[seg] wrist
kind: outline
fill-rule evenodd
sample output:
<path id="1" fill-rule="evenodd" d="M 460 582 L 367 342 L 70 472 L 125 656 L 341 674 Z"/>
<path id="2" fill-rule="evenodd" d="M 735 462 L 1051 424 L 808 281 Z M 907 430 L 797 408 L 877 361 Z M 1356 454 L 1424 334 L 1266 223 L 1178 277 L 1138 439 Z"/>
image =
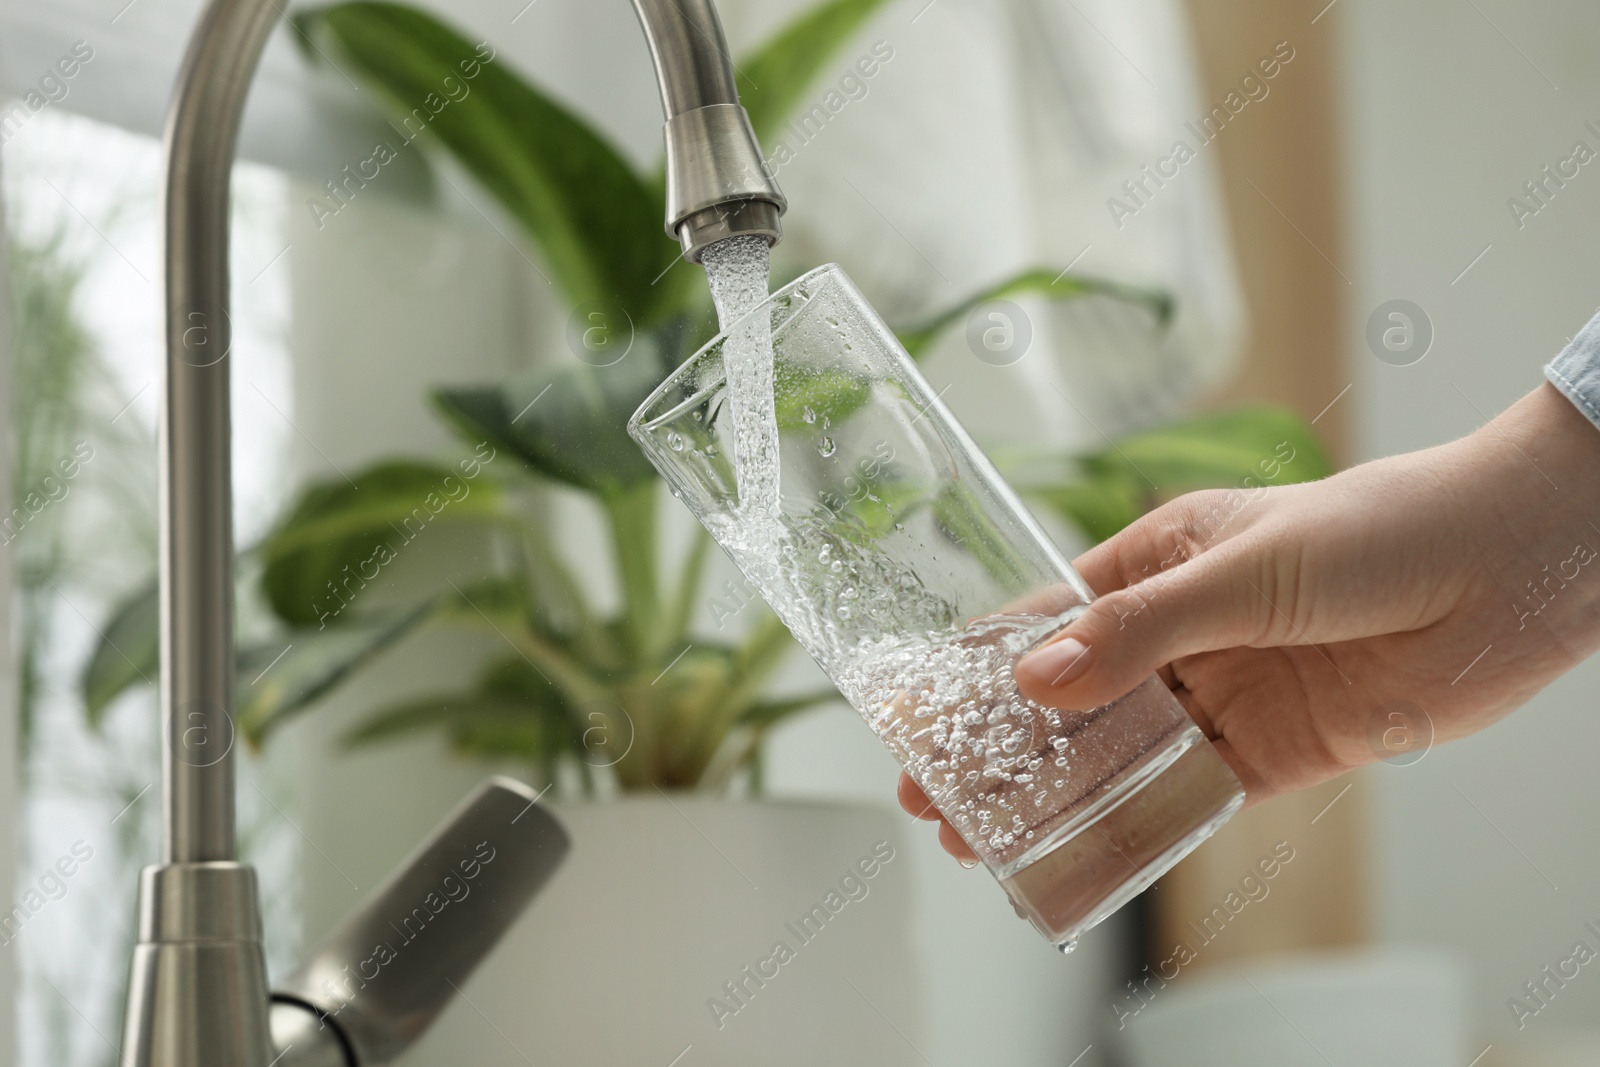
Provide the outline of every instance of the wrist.
<path id="1" fill-rule="evenodd" d="M 1552 638 L 1579 660 L 1600 645 L 1600 431 L 1550 383 L 1531 392 L 1462 443 L 1473 457 L 1469 483 L 1462 487 L 1470 497 L 1464 514 L 1481 520 L 1483 557 L 1495 591 L 1489 597 L 1490 620 L 1485 641 L 1509 627 L 1510 633 Z"/>

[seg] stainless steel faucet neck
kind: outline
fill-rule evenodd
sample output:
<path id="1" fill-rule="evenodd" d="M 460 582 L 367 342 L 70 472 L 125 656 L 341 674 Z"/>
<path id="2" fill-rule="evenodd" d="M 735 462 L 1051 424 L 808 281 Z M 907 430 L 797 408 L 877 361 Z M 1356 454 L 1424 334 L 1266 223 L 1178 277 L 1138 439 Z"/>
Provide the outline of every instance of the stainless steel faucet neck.
<path id="1" fill-rule="evenodd" d="M 665 118 L 665 154 L 667 197 L 666 230 L 680 242 L 685 258 L 697 263 L 705 246 L 736 234 L 756 234 L 775 244 L 781 237 L 780 217 L 787 204 L 765 160 L 745 109 L 739 103 L 735 68 L 712 0 L 634 0 L 656 67 Z"/>
<path id="2" fill-rule="evenodd" d="M 735 72 L 717 12 L 710 0 L 634 0 L 657 74 L 665 118 L 715 104 L 739 104 Z"/>
<path id="3" fill-rule="evenodd" d="M 166 370 L 159 438 L 161 461 L 161 697 L 165 734 L 164 862 L 232 861 L 235 857 L 233 746 L 233 563 L 229 362 L 231 327 L 228 315 L 230 174 L 244 101 L 257 60 L 276 19 L 276 7 L 261 0 L 217 0 L 206 8 L 182 67 L 167 124 L 164 202 Z"/>
<path id="4" fill-rule="evenodd" d="M 266 1067 L 271 1040 L 266 1011 L 267 986 L 254 871 L 235 861 L 233 566 L 228 296 L 230 177 L 245 99 L 255 67 L 278 14 L 272 0 L 213 0 L 203 12 L 179 73 L 166 129 L 164 218 L 166 370 L 159 428 L 161 523 L 160 541 L 161 709 L 163 728 L 163 834 L 160 865 L 146 868 L 140 881 L 140 931 L 130 968 L 122 1063 L 128 1066 L 225 1064 Z"/>
<path id="5" fill-rule="evenodd" d="M 236 861 L 232 506 L 230 401 L 229 236 L 230 178 L 244 105 L 262 50 L 282 10 L 276 0 L 208 0 L 190 43 L 177 81 L 166 130 L 164 215 L 166 372 L 159 428 L 161 517 L 161 700 L 163 732 L 163 859 L 140 878 L 140 935 L 131 966 L 122 1056 L 124 1067 L 249 1067 L 384 1063 L 409 1043 L 443 1003 L 419 992 L 408 1001 L 402 981 L 348 1017 L 363 1022 L 331 1041 L 310 975 L 339 969 L 346 945 L 333 940 L 298 974 L 307 981 L 277 1005 L 270 1021 L 254 872 Z M 768 172 L 738 95 L 720 24 L 710 0 L 634 0 L 655 62 L 667 119 L 668 229 L 692 261 L 713 240 L 746 232 L 777 242 L 784 199 Z M 521 847 L 544 858 L 496 868 L 504 907 L 480 918 L 479 938 L 453 934 L 454 955 L 412 954 L 413 984 L 438 977 L 447 962 L 456 978 L 466 974 L 548 877 L 566 847 L 559 826 L 548 817 L 523 819 Z M 490 782 L 451 818 L 431 845 L 412 857 L 386 891 L 360 910 L 347 929 L 360 936 L 366 921 L 398 906 L 415 871 L 433 868 L 454 834 L 483 832 L 483 820 L 534 808 L 513 783 Z M 303 1037 L 293 1058 L 273 1048 L 273 1032 Z"/>

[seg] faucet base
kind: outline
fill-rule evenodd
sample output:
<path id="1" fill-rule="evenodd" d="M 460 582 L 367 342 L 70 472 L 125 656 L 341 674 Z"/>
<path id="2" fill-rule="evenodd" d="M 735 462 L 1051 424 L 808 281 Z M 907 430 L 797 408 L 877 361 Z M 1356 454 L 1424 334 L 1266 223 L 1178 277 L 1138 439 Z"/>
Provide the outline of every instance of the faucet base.
<path id="1" fill-rule="evenodd" d="M 234 862 L 203 862 L 146 867 L 140 878 L 139 941 L 133 953 L 120 1067 L 267 1067 L 269 1060 L 268 993 L 254 870 Z"/>

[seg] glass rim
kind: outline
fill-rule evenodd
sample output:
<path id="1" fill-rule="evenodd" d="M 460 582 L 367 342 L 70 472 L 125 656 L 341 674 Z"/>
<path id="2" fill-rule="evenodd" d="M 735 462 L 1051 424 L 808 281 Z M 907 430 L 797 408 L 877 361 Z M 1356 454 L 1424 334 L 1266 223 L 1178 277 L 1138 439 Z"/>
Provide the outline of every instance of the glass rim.
<path id="1" fill-rule="evenodd" d="M 686 408 L 700 401 L 706 393 L 723 383 L 708 383 L 668 411 L 646 421 L 644 415 L 658 404 L 709 356 L 710 352 L 751 317 L 759 313 L 768 313 L 775 302 L 790 295 L 803 285 L 820 277 L 835 275 L 847 277 L 839 263 L 831 262 L 813 268 L 790 281 L 736 319 L 730 327 L 718 331 L 714 336 L 677 366 L 648 395 L 629 418 L 627 426 L 630 436 L 638 437 L 640 432 L 647 432 L 676 417 Z"/>

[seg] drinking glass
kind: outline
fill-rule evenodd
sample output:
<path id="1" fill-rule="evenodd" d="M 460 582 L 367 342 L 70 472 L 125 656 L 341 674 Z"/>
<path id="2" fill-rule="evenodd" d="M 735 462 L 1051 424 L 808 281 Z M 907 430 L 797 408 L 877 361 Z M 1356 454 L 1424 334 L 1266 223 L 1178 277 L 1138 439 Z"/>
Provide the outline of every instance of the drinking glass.
<path id="1" fill-rule="evenodd" d="M 778 513 L 741 508 L 724 355 L 733 339 L 760 335 L 741 319 L 676 370 L 634 414 L 627 429 L 662 475 L 1006 890 L 1017 911 L 1063 951 L 1212 834 L 1243 802 L 1242 786 L 1161 681 L 1153 675 L 1126 697 L 1089 711 L 1062 711 L 1032 702 L 1018 692 L 1012 666 L 1072 620 L 1094 596 L 920 374 L 897 340 L 837 264 L 799 277 L 748 314 L 770 318 L 778 439 Z"/>

